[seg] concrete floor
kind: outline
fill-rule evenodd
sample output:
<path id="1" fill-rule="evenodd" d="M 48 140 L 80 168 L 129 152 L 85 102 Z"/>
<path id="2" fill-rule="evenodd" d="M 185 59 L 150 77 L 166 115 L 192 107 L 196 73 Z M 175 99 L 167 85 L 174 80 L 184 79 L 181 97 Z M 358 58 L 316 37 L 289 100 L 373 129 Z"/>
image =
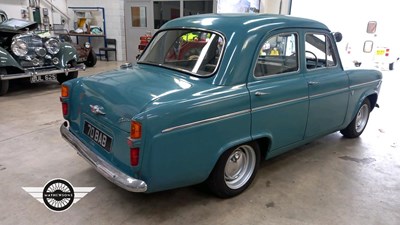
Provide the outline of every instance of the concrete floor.
<path id="1" fill-rule="evenodd" d="M 0 224 L 193 224 L 348 224 L 400 224 L 400 148 L 399 121 L 400 71 L 386 71 L 384 75 L 384 81 L 379 102 L 381 109 L 375 109 L 371 115 L 369 124 L 360 139 L 346 140 L 338 133 L 329 135 L 272 160 L 263 162 L 256 179 L 251 187 L 243 194 L 235 198 L 223 200 L 209 194 L 197 186 L 150 194 L 130 193 L 114 185 L 100 175 L 81 158 L 71 148 L 59 135 L 59 127 L 62 122 L 61 108 L 59 100 L 59 84 L 53 83 L 32 85 L 28 84 L 13 84 L 10 91 L 6 96 L 0 97 Z M 93 191 L 68 210 L 61 213 L 52 212 L 24 191 L 21 187 L 41 187 L 52 178 L 65 178 L 77 187 L 96 187 Z M 81 73 L 80 77 L 100 71 L 116 68 L 121 63 L 109 62 L 99 62 L 96 67 Z"/>

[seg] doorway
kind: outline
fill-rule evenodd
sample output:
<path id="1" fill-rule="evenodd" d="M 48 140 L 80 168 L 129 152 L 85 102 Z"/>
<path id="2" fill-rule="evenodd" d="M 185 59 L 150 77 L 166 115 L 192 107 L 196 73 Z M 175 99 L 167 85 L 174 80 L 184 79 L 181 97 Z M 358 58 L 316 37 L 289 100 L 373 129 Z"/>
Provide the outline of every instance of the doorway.
<path id="1" fill-rule="evenodd" d="M 134 1 L 130 0 L 125 0 L 124 7 L 125 18 L 126 52 L 128 62 L 134 62 L 139 52 L 140 36 L 144 36 L 147 32 L 152 35 L 164 24 L 170 20 L 185 16 L 215 12 L 216 4 L 214 0 L 159 0 L 155 1 L 151 0 Z"/>

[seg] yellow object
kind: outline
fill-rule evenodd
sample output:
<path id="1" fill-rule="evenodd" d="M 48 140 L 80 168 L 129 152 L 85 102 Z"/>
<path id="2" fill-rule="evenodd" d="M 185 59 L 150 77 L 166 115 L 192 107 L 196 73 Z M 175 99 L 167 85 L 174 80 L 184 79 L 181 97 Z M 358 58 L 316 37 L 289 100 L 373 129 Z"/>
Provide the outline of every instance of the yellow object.
<path id="1" fill-rule="evenodd" d="M 276 47 L 271 50 L 270 55 L 277 56 L 279 56 L 279 52 L 277 48 Z"/>
<path id="2" fill-rule="evenodd" d="M 193 33 L 187 33 L 186 35 L 182 36 L 182 39 L 185 41 L 191 41 L 198 40 L 198 35 Z"/>
<path id="3" fill-rule="evenodd" d="M 83 28 L 84 27 L 86 22 L 86 18 L 80 18 L 79 17 L 78 22 L 77 24 L 78 28 Z"/>

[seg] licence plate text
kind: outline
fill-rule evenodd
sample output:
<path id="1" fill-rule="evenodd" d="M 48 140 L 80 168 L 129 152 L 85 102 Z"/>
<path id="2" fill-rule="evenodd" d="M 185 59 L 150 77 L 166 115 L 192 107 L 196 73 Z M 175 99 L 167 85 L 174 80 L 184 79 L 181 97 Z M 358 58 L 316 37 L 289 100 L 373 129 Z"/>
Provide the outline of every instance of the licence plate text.
<path id="1" fill-rule="evenodd" d="M 30 81 L 32 82 L 30 83 L 36 83 L 40 82 L 56 80 L 57 79 L 57 75 L 53 74 L 50 74 L 46 75 L 34 75 L 32 76 Z"/>
<path id="2" fill-rule="evenodd" d="M 112 138 L 108 135 L 103 132 L 91 124 L 89 122 L 85 121 L 84 126 L 84 134 L 88 136 L 88 137 L 99 145 L 107 151 L 110 152 L 111 150 Z"/>

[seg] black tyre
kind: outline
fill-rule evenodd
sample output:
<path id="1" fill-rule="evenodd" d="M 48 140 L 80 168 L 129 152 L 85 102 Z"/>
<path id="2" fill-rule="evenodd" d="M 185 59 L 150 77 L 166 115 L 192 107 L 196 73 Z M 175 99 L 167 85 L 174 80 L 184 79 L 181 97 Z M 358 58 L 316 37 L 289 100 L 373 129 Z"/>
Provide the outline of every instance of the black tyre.
<path id="1" fill-rule="evenodd" d="M 4 95 L 8 92 L 9 84 L 9 80 L 0 80 L 0 96 Z M 7 73 L 8 72 L 4 69 L 0 69 L 0 75 L 6 75 Z"/>
<path id="2" fill-rule="evenodd" d="M 76 72 L 69 72 L 67 75 L 64 73 L 57 74 L 57 80 L 61 85 L 64 82 L 78 77 L 78 71 L 74 71 Z M 74 63 L 71 63 L 72 67 L 76 66 L 76 62 L 72 62 Z"/>
<path id="3" fill-rule="evenodd" d="M 371 108 L 371 104 L 368 98 L 366 98 L 361 105 L 355 117 L 348 126 L 344 129 L 340 131 L 344 137 L 351 138 L 355 138 L 360 136 L 363 132 L 367 125 Z"/>
<path id="4" fill-rule="evenodd" d="M 92 66 L 96 65 L 97 61 L 97 57 L 94 51 L 92 49 L 88 56 L 86 61 L 83 63 L 88 67 L 94 67 Z"/>
<path id="5" fill-rule="evenodd" d="M 394 70 L 394 63 L 390 63 L 389 65 L 389 69 L 390 71 Z"/>
<path id="6" fill-rule="evenodd" d="M 209 189 L 217 196 L 223 198 L 229 198 L 238 195 L 248 188 L 248 187 L 252 182 L 258 169 L 260 161 L 260 151 L 257 144 L 253 143 L 248 143 L 229 149 L 221 155 L 209 177 L 206 183 Z"/>

